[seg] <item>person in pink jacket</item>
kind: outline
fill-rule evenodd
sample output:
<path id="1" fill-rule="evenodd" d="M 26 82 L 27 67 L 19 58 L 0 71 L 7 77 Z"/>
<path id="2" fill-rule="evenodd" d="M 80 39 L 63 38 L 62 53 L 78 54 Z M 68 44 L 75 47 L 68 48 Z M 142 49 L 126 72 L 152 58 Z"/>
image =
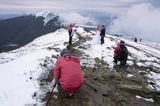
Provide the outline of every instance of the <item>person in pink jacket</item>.
<path id="1" fill-rule="evenodd" d="M 56 80 L 56 83 L 57 81 L 64 92 L 65 90 L 65 96 L 67 96 L 67 97 L 71 94 L 76 92 L 76 91 L 80 89 L 84 82 L 84 77 L 83 77 L 80 65 L 80 61 L 79 58 L 78 58 L 70 51 L 71 47 L 69 44 L 66 49 L 63 49 L 61 53 L 61 57 L 57 60 L 55 69 L 54 70 L 54 76 Z"/>

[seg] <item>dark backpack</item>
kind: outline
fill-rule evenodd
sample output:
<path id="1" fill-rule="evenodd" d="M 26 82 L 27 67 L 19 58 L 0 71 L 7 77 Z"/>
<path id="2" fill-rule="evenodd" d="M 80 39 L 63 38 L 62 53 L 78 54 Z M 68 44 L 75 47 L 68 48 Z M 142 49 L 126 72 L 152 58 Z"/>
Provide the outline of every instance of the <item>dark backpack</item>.
<path id="1" fill-rule="evenodd" d="M 118 60 L 127 60 L 128 56 L 128 51 L 126 47 L 125 47 L 121 48 L 121 49 L 117 56 Z"/>

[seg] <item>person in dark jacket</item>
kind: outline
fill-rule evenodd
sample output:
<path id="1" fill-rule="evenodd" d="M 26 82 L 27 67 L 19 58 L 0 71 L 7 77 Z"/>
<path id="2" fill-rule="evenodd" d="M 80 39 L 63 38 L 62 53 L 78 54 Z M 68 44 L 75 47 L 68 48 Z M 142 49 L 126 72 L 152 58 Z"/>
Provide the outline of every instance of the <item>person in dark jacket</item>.
<path id="1" fill-rule="evenodd" d="M 104 44 L 105 30 L 105 26 L 103 24 L 102 27 L 100 34 L 101 38 L 101 44 Z"/>
<path id="2" fill-rule="evenodd" d="M 128 57 L 128 50 L 126 46 L 125 47 L 125 42 L 123 41 L 121 41 L 119 45 L 115 48 L 114 53 L 114 62 L 117 64 L 118 61 L 120 61 L 120 65 L 125 65 L 127 61 Z"/>
<path id="3" fill-rule="evenodd" d="M 135 42 L 137 42 L 137 38 L 135 36 L 134 41 Z"/>
<path id="4" fill-rule="evenodd" d="M 61 57 L 57 60 L 55 69 L 54 70 L 54 77 L 57 83 L 59 83 L 59 89 L 63 92 L 65 97 L 69 97 L 78 90 L 80 89 L 84 82 L 84 78 L 82 73 L 80 65 L 80 61 L 79 58 L 78 58 L 71 52 L 71 48 L 73 50 L 71 46 L 69 44 L 66 49 L 63 49 L 61 53 Z"/>
<path id="5" fill-rule="evenodd" d="M 70 24 L 68 28 L 69 38 L 69 45 L 72 45 L 72 39 L 74 32 L 73 27 L 75 26 L 74 22 L 73 24 Z"/>

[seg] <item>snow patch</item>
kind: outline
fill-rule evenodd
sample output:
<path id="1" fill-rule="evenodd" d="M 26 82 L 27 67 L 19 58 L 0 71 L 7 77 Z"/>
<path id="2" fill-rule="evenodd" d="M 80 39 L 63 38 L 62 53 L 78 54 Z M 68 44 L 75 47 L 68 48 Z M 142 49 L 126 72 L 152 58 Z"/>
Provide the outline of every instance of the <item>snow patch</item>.
<path id="1" fill-rule="evenodd" d="M 37 17 L 35 18 L 39 17 L 43 17 L 44 19 L 44 25 L 45 25 L 51 20 L 56 17 L 56 15 L 49 11 L 45 11 L 47 10 L 39 12 L 33 15 Z"/>
<path id="2" fill-rule="evenodd" d="M 157 90 L 160 91 L 160 73 L 150 72 L 151 73 L 147 75 L 150 79 L 151 81 L 155 82 L 156 86 L 155 84 Z"/>
<path id="3" fill-rule="evenodd" d="M 146 100 L 144 101 L 153 102 L 155 101 L 151 98 L 150 99 L 144 98 L 140 96 L 137 95 L 136 98 Z"/>

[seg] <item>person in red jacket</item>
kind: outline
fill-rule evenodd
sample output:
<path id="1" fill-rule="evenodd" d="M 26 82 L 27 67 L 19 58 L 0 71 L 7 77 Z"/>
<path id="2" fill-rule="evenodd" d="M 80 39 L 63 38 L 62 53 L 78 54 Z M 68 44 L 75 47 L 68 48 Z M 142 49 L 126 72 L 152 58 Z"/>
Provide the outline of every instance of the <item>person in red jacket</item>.
<path id="1" fill-rule="evenodd" d="M 128 50 L 126 46 L 125 47 L 125 42 L 123 41 L 121 41 L 119 45 L 115 48 L 114 53 L 114 63 L 115 61 L 116 65 L 119 60 L 121 65 L 125 65 L 128 58 Z"/>
<path id="2" fill-rule="evenodd" d="M 72 45 L 72 39 L 74 32 L 73 28 L 75 25 L 75 23 L 71 24 L 70 24 L 68 28 L 69 38 L 69 45 Z"/>
<path id="3" fill-rule="evenodd" d="M 69 44 L 66 49 L 63 49 L 61 53 L 61 57 L 57 60 L 55 69 L 54 70 L 54 76 L 56 80 L 56 82 L 58 82 L 60 86 L 59 86 L 61 90 L 63 90 L 65 96 L 68 97 L 73 93 L 74 93 L 78 90 L 80 89 L 84 82 L 84 77 L 83 77 L 80 65 L 80 61 L 79 58 L 76 57 L 71 51 L 71 47 Z"/>

